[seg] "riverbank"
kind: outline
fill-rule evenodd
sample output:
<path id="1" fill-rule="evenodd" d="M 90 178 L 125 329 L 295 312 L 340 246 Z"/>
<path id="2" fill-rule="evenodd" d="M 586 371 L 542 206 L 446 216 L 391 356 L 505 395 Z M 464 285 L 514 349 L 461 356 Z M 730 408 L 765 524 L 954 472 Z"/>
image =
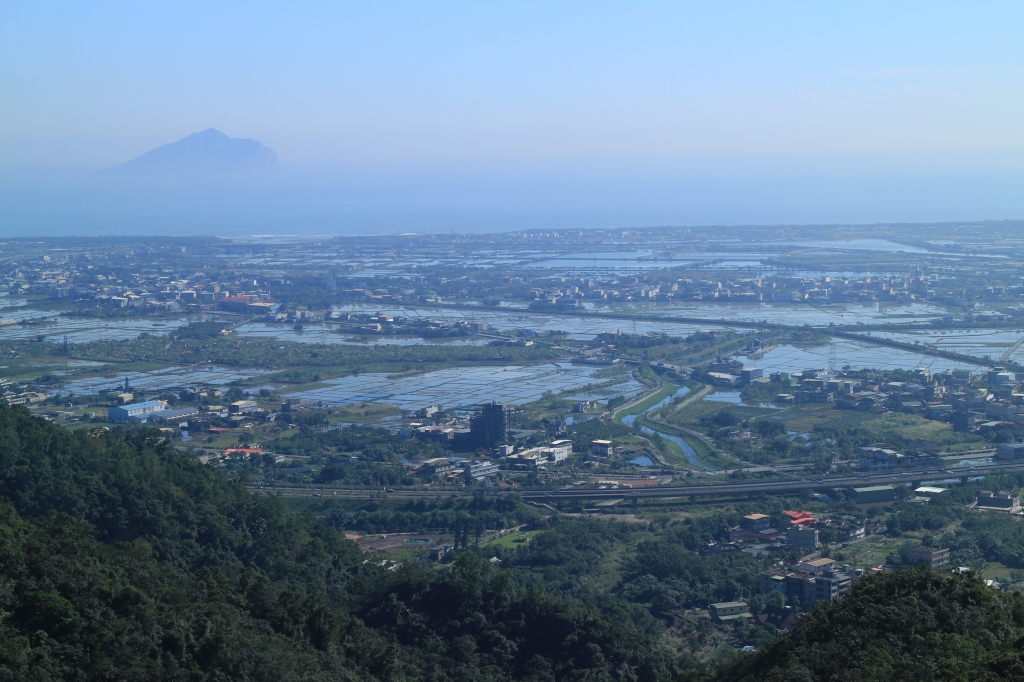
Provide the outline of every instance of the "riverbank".
<path id="1" fill-rule="evenodd" d="M 663 382 L 663 387 L 654 393 L 616 411 L 613 418 L 628 427 L 636 427 L 646 435 L 655 437 L 661 440 L 676 461 L 670 463 L 688 468 L 714 472 L 718 467 L 703 460 L 720 460 L 700 441 L 691 443 L 689 438 L 663 429 L 661 424 L 646 418 L 647 415 L 664 407 L 677 398 L 685 395 L 690 392 L 689 387 Z"/>

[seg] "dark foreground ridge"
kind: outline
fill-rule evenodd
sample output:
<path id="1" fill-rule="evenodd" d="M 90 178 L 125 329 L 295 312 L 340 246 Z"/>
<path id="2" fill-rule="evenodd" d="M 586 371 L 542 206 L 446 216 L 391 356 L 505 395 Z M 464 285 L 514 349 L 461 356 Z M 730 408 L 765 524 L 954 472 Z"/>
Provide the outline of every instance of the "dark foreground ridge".
<path id="1" fill-rule="evenodd" d="M 1024 600 L 1018 592 L 1010 595 L 989 588 L 972 573 L 941 575 L 921 566 L 862 580 L 849 598 L 815 609 L 801 619 L 794 635 L 782 638 L 754 654 L 742 655 L 710 676 L 705 670 L 685 679 L 720 682 L 887 681 L 1024 680 Z"/>
<path id="2" fill-rule="evenodd" d="M 939 575 L 926 569 L 906 569 L 861 580 L 851 596 L 801 617 L 794 636 L 781 638 L 752 654 L 736 654 L 714 667 L 680 670 L 680 661 L 618 608 L 600 608 L 588 590 L 549 591 L 513 570 L 495 567 L 472 550 L 461 551 L 448 572 L 412 565 L 386 571 L 333 528 L 310 514 L 293 514 L 275 497 L 256 497 L 216 469 L 167 446 L 156 431 L 71 431 L 32 416 L 26 408 L 0 406 L 0 551 L 0 680 L 505 680 L 554 681 L 767 680 L 1024 680 L 1024 598 L 988 588 L 972 574 Z M 685 571 L 686 562 L 666 549 L 658 559 Z"/>
<path id="3" fill-rule="evenodd" d="M 75 434 L 33 416 L 24 408 L 0 407 L 0 493 L 11 502 L 0 505 L 0 679 L 21 680 L 614 680 L 663 680 L 675 674 L 671 659 L 625 617 L 609 617 L 590 604 L 523 586 L 470 551 L 461 553 L 450 572 L 439 572 L 409 567 L 390 572 L 365 560 L 355 544 L 312 515 L 291 515 L 278 499 L 254 497 L 241 485 L 227 481 L 220 472 L 164 445 L 154 431 L 123 435 L 114 431 Z"/>
<path id="4" fill-rule="evenodd" d="M 247 175 L 273 172 L 279 167 L 276 152 L 255 140 L 231 138 L 216 129 L 211 128 L 190 135 L 176 142 L 161 146 L 125 163 L 100 171 L 107 175 L 149 177 L 198 177 Z"/>

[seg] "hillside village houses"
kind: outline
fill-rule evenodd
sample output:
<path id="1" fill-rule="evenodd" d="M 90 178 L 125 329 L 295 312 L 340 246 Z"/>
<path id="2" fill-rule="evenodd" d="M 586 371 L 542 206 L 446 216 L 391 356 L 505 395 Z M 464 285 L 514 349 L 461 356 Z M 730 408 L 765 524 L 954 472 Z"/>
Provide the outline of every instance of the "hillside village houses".
<path id="1" fill-rule="evenodd" d="M 810 277 L 783 274 L 724 277 L 712 274 L 664 280 L 652 274 L 597 274 L 575 276 L 507 277 L 506 298 L 545 305 L 576 308 L 591 302 L 664 301 L 771 302 L 786 303 L 895 302 L 925 301 L 963 309 L 978 301 L 1009 301 L 1013 296 L 1004 286 L 970 287 L 921 271 L 903 276 Z M 111 253 L 76 249 L 53 249 L 45 256 L 11 261 L 1 274 L 2 284 L 10 293 L 43 295 L 103 306 L 176 309 L 197 305 L 275 314 L 278 309 L 270 296 L 270 287 L 291 284 L 287 277 L 276 275 L 265 282 L 240 273 L 213 275 L 195 271 L 184 251 L 178 260 L 169 253 L 159 255 L 159 267 L 148 269 L 139 267 L 140 260 L 153 260 L 152 249 L 138 251 L 128 245 Z M 379 289 L 369 282 L 355 282 L 348 288 L 337 287 L 337 281 L 330 284 L 349 299 L 371 303 L 424 302 L 472 298 L 477 293 L 465 277 L 412 278 L 412 288 Z M 1011 306 L 993 316 L 1010 317 L 1021 313 Z M 963 319 L 990 318 L 994 315 L 965 313 Z M 451 289 L 459 281 L 467 281 L 464 289 Z"/>
<path id="2" fill-rule="evenodd" d="M 801 607 L 806 608 L 817 603 L 835 601 L 849 594 L 854 581 L 863 575 L 863 570 L 854 570 L 847 566 L 840 566 L 831 558 L 819 558 L 801 561 L 795 571 L 776 570 L 763 572 L 760 577 L 760 589 L 763 594 L 778 592 L 797 602 Z"/>
<path id="3" fill-rule="evenodd" d="M 785 519 L 782 529 L 773 526 L 771 517 L 765 514 L 755 513 L 744 516 L 738 526 L 728 528 L 725 533 L 728 541 L 723 543 L 715 542 L 710 543 L 702 550 L 706 555 L 735 551 L 758 554 L 785 547 L 800 547 L 812 552 L 821 546 L 820 531 L 825 529 L 839 542 L 847 542 L 861 539 L 867 535 L 867 525 L 850 515 L 838 515 L 820 519 L 812 512 L 787 510 L 783 512 Z"/>
<path id="4" fill-rule="evenodd" d="M 914 369 L 915 381 L 879 381 L 872 372 L 851 368 L 840 370 L 817 369 L 791 373 L 775 371 L 764 377 L 762 369 L 750 367 L 739 368 L 740 362 L 721 357 L 710 365 L 704 381 L 727 387 L 738 387 L 757 382 L 781 387 L 774 400 L 777 404 L 811 402 L 834 404 L 837 409 L 868 411 L 892 411 L 916 414 L 925 418 L 950 422 L 956 431 L 998 432 L 1005 441 L 998 445 L 996 459 L 1012 460 L 1024 457 L 1024 424 L 1024 376 L 997 367 L 983 374 L 957 368 L 936 374 L 925 368 Z M 939 444 L 927 441 L 909 440 L 901 447 L 888 443 L 865 443 L 857 449 L 856 465 L 860 470 L 874 472 L 932 466 L 938 465 Z M 730 438 L 747 441 L 755 448 L 759 437 L 750 432 L 737 430 Z"/>

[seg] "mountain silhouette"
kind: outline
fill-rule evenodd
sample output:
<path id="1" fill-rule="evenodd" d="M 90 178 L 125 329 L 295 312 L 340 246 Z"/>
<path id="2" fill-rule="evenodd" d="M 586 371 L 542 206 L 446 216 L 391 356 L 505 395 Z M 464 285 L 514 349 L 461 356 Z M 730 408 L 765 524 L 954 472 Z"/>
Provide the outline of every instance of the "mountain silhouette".
<path id="1" fill-rule="evenodd" d="M 211 128 L 190 135 L 176 142 L 161 146 L 125 163 L 99 171 L 103 174 L 126 176 L 218 176 L 223 177 L 258 174 L 275 171 L 278 167 L 278 159 L 276 153 L 256 140 L 231 138 L 218 130 Z"/>

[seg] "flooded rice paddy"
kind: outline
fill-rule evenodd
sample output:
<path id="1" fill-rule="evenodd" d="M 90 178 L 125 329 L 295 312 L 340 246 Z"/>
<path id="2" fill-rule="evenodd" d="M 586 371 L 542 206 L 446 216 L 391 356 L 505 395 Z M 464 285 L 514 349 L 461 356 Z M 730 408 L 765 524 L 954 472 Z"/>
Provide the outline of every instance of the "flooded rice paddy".
<path id="1" fill-rule="evenodd" d="M 32 321 L 32 324 L 14 324 L 10 323 L 0 326 L 0 340 L 33 340 L 40 336 L 50 342 L 63 342 L 66 336 L 68 343 L 85 343 L 97 341 L 116 341 L 133 339 L 144 333 L 155 335 L 164 335 L 187 322 L 184 318 L 165 319 L 152 319 L 144 318 L 120 320 L 110 320 L 61 316 L 30 310 L 22 310 L 15 314 L 7 314 L 2 317 L 7 320 Z"/>
<path id="2" fill-rule="evenodd" d="M 548 394 L 556 394 L 576 389 L 600 381 L 596 376 L 598 368 L 559 363 L 530 366 L 476 367 L 446 369 L 415 376 L 392 378 L 383 373 L 362 374 L 325 381 L 322 387 L 287 394 L 291 397 L 321 401 L 328 405 L 339 405 L 358 402 L 386 402 L 397 406 L 404 410 L 415 410 L 437 404 L 446 408 L 465 409 L 493 400 L 515 404 L 521 404 L 539 399 Z"/>
<path id="3" fill-rule="evenodd" d="M 845 366 L 867 369 L 893 370 L 898 369 L 910 370 L 920 367 L 927 367 L 934 373 L 956 368 L 976 369 L 978 365 L 928 355 L 907 350 L 871 345 L 836 337 L 834 341 L 835 361 L 831 361 L 832 345 L 812 346 L 782 345 L 767 351 L 758 359 L 745 361 L 745 366 L 761 368 L 767 373 L 777 371 L 791 373 L 811 369 L 840 369 Z"/>
<path id="4" fill-rule="evenodd" d="M 176 389 L 199 385 L 217 386 L 225 386 L 233 382 L 268 373 L 269 370 L 227 368 L 209 364 L 195 366 L 178 366 L 143 372 L 128 372 L 124 374 L 114 374 L 77 379 L 69 381 L 64 386 L 64 391 L 79 394 L 90 394 L 122 384 L 127 376 L 130 386 L 151 391 L 159 391 Z"/>

